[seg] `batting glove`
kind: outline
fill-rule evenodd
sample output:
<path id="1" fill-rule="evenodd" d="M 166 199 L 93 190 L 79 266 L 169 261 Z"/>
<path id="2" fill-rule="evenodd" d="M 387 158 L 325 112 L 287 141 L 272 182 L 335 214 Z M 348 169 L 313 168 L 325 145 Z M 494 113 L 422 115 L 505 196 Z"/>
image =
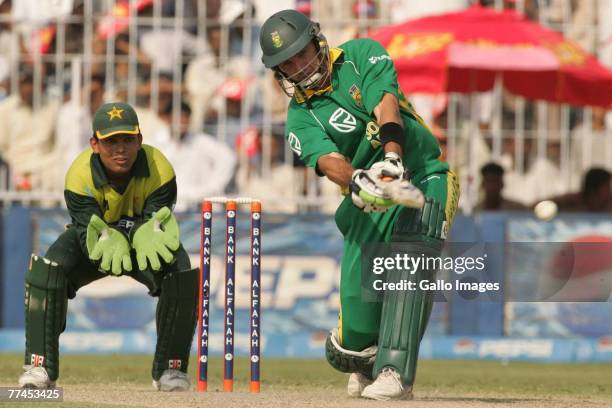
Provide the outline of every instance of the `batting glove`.
<path id="1" fill-rule="evenodd" d="M 378 169 L 365 170 L 360 169 L 353 171 L 351 182 L 348 189 L 351 191 L 351 197 L 354 205 L 366 212 L 384 212 L 395 203 L 385 194 L 382 188 L 384 183 L 379 179 L 378 174 L 380 173 Z"/>
<path id="2" fill-rule="evenodd" d="M 372 173 L 376 180 L 384 178 L 401 179 L 405 171 L 401 158 L 397 153 L 393 152 L 387 152 L 385 155 L 384 160 L 377 162 L 372 165 L 370 169 Z"/>

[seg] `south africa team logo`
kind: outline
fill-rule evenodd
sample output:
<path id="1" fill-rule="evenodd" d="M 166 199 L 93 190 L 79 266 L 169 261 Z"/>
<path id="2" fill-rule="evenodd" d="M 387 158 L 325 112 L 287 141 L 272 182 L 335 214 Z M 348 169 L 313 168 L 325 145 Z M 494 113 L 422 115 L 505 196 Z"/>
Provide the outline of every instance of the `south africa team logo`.
<path id="1" fill-rule="evenodd" d="M 355 83 L 350 87 L 349 92 L 350 96 L 352 97 L 358 106 L 362 106 L 362 96 L 360 90 Z"/>
<path id="2" fill-rule="evenodd" d="M 271 33 L 271 37 L 273 45 L 276 48 L 280 48 L 283 44 L 283 42 L 278 32 L 279 31 L 275 31 Z"/>

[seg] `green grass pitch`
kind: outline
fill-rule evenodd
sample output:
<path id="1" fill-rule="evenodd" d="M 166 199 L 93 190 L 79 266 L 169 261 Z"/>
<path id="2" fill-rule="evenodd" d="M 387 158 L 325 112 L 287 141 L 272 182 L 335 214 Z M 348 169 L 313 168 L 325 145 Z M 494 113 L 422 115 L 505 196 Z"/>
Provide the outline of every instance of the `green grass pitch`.
<path id="1" fill-rule="evenodd" d="M 383 406 L 381 402 L 350 399 L 345 394 L 347 376 L 330 368 L 324 360 L 280 359 L 262 358 L 262 393 L 256 396 L 248 395 L 248 359 L 239 357 L 235 366 L 235 393 L 229 395 L 221 392 L 222 362 L 220 358 L 212 359 L 209 369 L 209 393 L 158 393 L 153 390 L 150 377 L 151 355 L 74 355 L 68 354 L 61 357 L 59 386 L 63 387 L 65 394 L 63 407 L 164 406 L 174 408 L 194 406 L 326 406 Z M 612 406 L 612 364 L 563 364 L 503 363 L 492 361 L 433 361 L 423 360 L 419 364 L 414 392 L 416 404 L 427 406 L 532 406 L 536 407 L 555 406 Z M 0 354 L 0 385 L 6 386 L 15 385 L 20 372 L 23 358 L 21 354 Z M 36 406 L 40 408 L 40 404 L 15 403 L 17 407 Z M 195 363 L 189 367 L 191 377 L 195 382 Z M 61 404 L 47 403 L 45 407 L 57 406 Z"/>

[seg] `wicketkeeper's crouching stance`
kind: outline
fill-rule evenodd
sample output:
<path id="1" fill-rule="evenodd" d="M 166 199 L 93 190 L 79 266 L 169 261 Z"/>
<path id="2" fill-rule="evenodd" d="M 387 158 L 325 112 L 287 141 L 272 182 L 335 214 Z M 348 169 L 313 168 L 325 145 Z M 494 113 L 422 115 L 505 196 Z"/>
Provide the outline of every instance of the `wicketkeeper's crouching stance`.
<path id="1" fill-rule="evenodd" d="M 179 240 L 179 228 L 172 211 L 176 198 L 176 182 L 173 168 L 161 152 L 151 146 L 143 145 L 137 117 L 131 106 L 123 103 L 110 103 L 102 106 L 94 115 L 91 147 L 77 157 L 66 175 L 65 200 L 73 222 L 51 246 L 44 257 L 32 256 L 25 282 L 26 341 L 24 374 L 19 378 L 19 386 L 35 388 L 53 387 L 59 375 L 59 337 L 66 327 L 67 301 L 75 297 L 77 289 L 108 275 L 127 275 L 146 285 L 151 296 L 159 297 L 156 314 L 157 342 L 152 369 L 153 384 L 159 391 L 188 390 L 191 383 L 186 375 L 190 350 L 196 324 L 198 270 L 191 268 L 189 259 Z"/>

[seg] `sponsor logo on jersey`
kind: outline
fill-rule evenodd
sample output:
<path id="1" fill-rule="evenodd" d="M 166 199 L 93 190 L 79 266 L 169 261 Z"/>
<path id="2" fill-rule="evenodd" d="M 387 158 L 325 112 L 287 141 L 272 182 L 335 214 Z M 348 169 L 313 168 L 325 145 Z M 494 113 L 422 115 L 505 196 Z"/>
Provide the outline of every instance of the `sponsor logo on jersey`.
<path id="1" fill-rule="evenodd" d="M 31 365 L 35 367 L 42 367 L 44 363 L 45 357 L 41 355 L 33 354 L 31 356 Z"/>
<path id="2" fill-rule="evenodd" d="M 277 30 L 271 33 L 271 35 L 272 43 L 275 48 L 280 48 L 283 44 L 283 42 Z"/>
<path id="3" fill-rule="evenodd" d="M 176 359 L 172 360 L 169 360 L 169 363 L 168 368 L 171 369 L 180 369 L 182 364 L 180 359 Z"/>
<path id="4" fill-rule="evenodd" d="M 377 56 L 373 56 L 369 57 L 368 61 L 372 64 L 374 64 L 382 60 L 391 60 L 391 57 L 388 55 L 384 54 L 384 55 Z"/>
<path id="5" fill-rule="evenodd" d="M 366 138 L 370 143 L 373 149 L 378 149 L 381 145 L 379 132 L 380 128 L 376 121 L 369 121 L 366 126 Z"/>
<path id="6" fill-rule="evenodd" d="M 297 136 L 292 132 L 290 132 L 288 137 L 288 141 L 291 149 L 293 151 L 298 155 L 301 156 L 302 151 L 301 146 L 301 144 Z"/>
<path id="7" fill-rule="evenodd" d="M 360 90 L 355 83 L 350 87 L 349 92 L 350 96 L 353 98 L 358 106 L 362 106 L 362 96 Z"/>
<path id="8" fill-rule="evenodd" d="M 338 108 L 332 115 L 329 120 L 329 124 L 333 126 L 337 131 L 344 133 L 348 133 L 356 129 L 356 121 L 355 117 L 343 108 Z"/>

